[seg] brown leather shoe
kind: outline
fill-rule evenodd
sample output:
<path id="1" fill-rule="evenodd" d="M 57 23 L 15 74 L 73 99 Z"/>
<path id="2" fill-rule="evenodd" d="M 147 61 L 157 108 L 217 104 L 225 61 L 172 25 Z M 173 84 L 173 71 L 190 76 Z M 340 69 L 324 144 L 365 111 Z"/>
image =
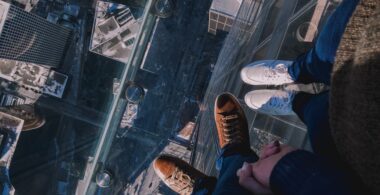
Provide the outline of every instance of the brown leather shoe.
<path id="1" fill-rule="evenodd" d="M 199 171 L 194 168 L 184 161 L 175 157 L 170 156 L 166 155 L 162 155 L 155 159 L 153 163 L 153 167 L 156 173 L 163 181 L 167 186 L 177 193 L 184 195 L 189 195 L 193 192 L 194 183 L 197 179 L 207 177 L 206 175 Z"/>
<path id="2" fill-rule="evenodd" d="M 248 124 L 243 110 L 237 99 L 233 95 L 229 93 L 223 93 L 217 97 L 215 102 L 214 111 L 215 121 L 218 133 L 219 142 L 219 146 L 222 148 L 228 144 L 233 143 L 240 143 L 245 144 L 249 146 L 249 139 Z"/>

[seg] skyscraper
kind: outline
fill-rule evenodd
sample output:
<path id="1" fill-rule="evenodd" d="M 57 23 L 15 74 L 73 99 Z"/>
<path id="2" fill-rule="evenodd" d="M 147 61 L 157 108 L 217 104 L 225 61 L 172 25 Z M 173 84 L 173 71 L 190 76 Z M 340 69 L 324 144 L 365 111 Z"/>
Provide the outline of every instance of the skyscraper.
<path id="1" fill-rule="evenodd" d="M 6 2 L 0 1 L 0 58 L 15 60 L 19 61 L 28 62 L 51 67 L 58 67 L 64 55 L 66 48 L 71 36 L 71 30 L 61 26 L 49 22 L 43 18 L 25 11 Z"/>
<path id="2" fill-rule="evenodd" d="M 121 4 L 112 3 L 107 1 L 97 1 L 96 11 L 93 30 L 93 33 L 90 45 L 90 51 L 110 58 L 116 60 L 127 63 L 130 56 L 132 52 L 135 41 L 141 24 L 140 20 L 135 18 L 132 12 L 128 6 Z"/>

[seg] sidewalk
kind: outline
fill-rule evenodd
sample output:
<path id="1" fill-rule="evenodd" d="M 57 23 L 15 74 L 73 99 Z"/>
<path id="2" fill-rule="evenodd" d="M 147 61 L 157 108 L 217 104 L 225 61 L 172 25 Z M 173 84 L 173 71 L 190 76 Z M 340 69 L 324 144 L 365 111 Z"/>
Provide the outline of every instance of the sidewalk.
<path id="1" fill-rule="evenodd" d="M 311 47 L 317 33 L 327 18 L 337 5 L 325 0 L 304 1 L 300 0 L 265 0 L 244 0 L 236 20 L 229 34 L 221 51 L 202 105 L 200 113 L 197 118 L 196 131 L 193 140 L 194 145 L 191 163 L 197 168 L 207 174 L 216 175 L 215 164 L 218 150 L 216 128 L 214 122 L 213 108 L 216 96 L 223 92 L 229 92 L 235 95 L 243 106 L 249 122 L 251 146 L 256 152 L 264 144 L 274 139 L 279 139 L 284 143 L 311 150 L 306 135 L 306 126 L 295 116 L 275 117 L 253 111 L 246 106 L 243 99 L 244 95 L 251 90 L 273 88 L 268 86 L 248 86 L 242 83 L 240 76 L 241 68 L 253 61 L 267 59 L 276 59 L 291 60 Z M 297 86 L 306 91 L 313 92 L 319 92 L 323 86 L 316 84 Z M 253 12 L 260 9 L 258 13 Z"/>

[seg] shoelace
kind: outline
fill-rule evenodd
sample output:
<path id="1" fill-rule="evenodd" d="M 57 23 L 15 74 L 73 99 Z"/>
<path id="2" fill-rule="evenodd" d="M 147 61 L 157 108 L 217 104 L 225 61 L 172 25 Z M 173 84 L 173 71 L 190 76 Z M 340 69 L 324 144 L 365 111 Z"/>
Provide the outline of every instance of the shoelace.
<path id="1" fill-rule="evenodd" d="M 180 192 L 186 192 L 190 193 L 192 191 L 192 187 L 194 182 L 189 175 L 188 175 L 181 170 L 176 167 L 176 168 L 172 175 L 169 177 L 167 181 L 172 185 L 179 189 Z"/>
<path id="2" fill-rule="evenodd" d="M 275 80 L 279 79 L 283 77 L 283 75 L 287 76 L 287 79 L 289 79 L 286 73 L 287 73 L 287 69 L 284 64 L 279 64 L 273 68 L 269 68 L 264 70 L 264 77 L 267 78 L 274 80 Z"/>
<path id="3" fill-rule="evenodd" d="M 229 113 L 219 113 L 224 116 L 221 117 L 221 124 L 223 128 L 223 132 L 225 139 L 225 141 L 230 142 L 238 142 L 243 140 L 243 138 L 238 128 L 239 122 L 239 116 L 236 111 L 233 111 Z"/>

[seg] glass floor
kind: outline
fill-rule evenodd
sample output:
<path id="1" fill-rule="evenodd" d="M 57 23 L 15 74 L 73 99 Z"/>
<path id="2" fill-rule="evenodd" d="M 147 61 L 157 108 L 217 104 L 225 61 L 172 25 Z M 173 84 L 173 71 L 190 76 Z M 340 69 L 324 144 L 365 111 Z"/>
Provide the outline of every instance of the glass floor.
<path id="1" fill-rule="evenodd" d="M 202 104 L 203 109 L 197 117 L 197 128 L 195 132 L 193 143 L 193 152 L 190 161 L 195 167 L 210 175 L 218 175 L 215 166 L 218 151 L 217 136 L 215 129 L 213 108 L 215 99 L 221 92 L 229 92 L 235 95 L 243 106 L 249 122 L 251 146 L 254 151 L 259 152 L 261 146 L 277 139 L 284 143 L 297 147 L 312 150 L 306 135 L 307 131 L 305 126 L 297 116 L 289 116 L 281 117 L 271 116 L 251 110 L 244 102 L 244 95 L 251 90 L 273 88 L 269 86 L 249 86 L 242 83 L 239 72 L 241 68 L 253 61 L 271 59 L 292 60 L 310 48 L 324 23 L 327 18 L 336 7 L 338 2 L 330 1 L 308 1 L 300 0 L 296 1 L 274 0 L 266 1 L 243 1 L 237 19 L 225 41 L 217 62 Z M 290 85 L 281 87 L 295 87 L 311 93 L 317 93 L 326 89 L 323 85 L 316 83 L 308 85 Z M 251 10 L 261 10 L 256 12 Z"/>
<path id="2" fill-rule="evenodd" d="M 335 8 L 340 1 L 326 0 L 243 0 L 239 11 L 229 33 L 218 31 L 216 35 L 208 33 L 210 0 L 147 0 L 83 1 L 39 0 L 37 4 L 21 1 L 0 1 L 0 71 L 0 181 L 3 194 L 37 195 L 50 194 L 66 195 L 121 194 L 173 194 L 160 181 L 152 169 L 151 163 L 160 153 L 168 153 L 186 160 L 205 173 L 215 175 L 214 161 L 218 150 L 212 111 L 215 97 L 225 91 L 235 94 L 243 105 L 249 120 L 252 148 L 256 150 L 262 145 L 273 139 L 279 139 L 294 146 L 310 149 L 304 124 L 295 116 L 273 117 L 248 109 L 242 98 L 246 92 L 270 86 L 249 87 L 243 84 L 239 77 L 240 69 L 254 60 L 269 59 L 291 59 L 310 48 L 327 17 Z M 312 92 L 323 90 L 324 86 L 316 84 L 301 86 L 281 86 L 286 87 L 296 87 Z M 46 61 L 58 58 L 59 63 Z"/>

